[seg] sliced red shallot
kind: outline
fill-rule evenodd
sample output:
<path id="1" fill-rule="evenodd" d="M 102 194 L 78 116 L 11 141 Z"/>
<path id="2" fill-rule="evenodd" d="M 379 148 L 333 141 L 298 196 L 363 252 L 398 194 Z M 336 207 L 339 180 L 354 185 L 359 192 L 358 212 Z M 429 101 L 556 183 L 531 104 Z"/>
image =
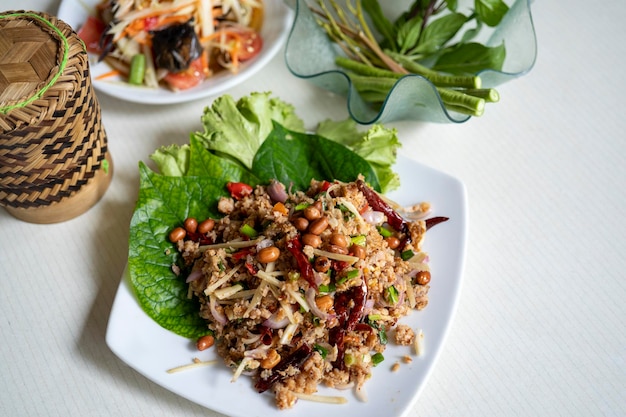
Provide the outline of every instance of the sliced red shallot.
<path id="1" fill-rule="evenodd" d="M 212 295 L 209 298 L 210 311 L 214 318 L 218 323 L 222 325 L 226 325 L 228 322 L 228 320 L 224 314 L 219 311 L 218 312 L 217 306 L 216 297 Z"/>
<path id="2" fill-rule="evenodd" d="M 263 325 L 269 328 L 274 329 L 281 329 L 286 327 L 289 323 L 289 317 L 281 310 L 279 310 L 263 322 Z"/>
<path id="3" fill-rule="evenodd" d="M 289 198 L 284 185 L 278 181 L 272 179 L 270 183 L 267 187 L 267 192 L 271 199 L 274 203 L 279 202 L 283 203 Z"/>
<path id="4" fill-rule="evenodd" d="M 306 291 L 305 296 L 308 304 L 312 313 L 321 319 L 328 319 L 328 314 L 320 309 L 317 305 L 315 299 L 316 295 L 316 291 L 314 288 L 310 288 Z"/>
<path id="5" fill-rule="evenodd" d="M 195 281 L 203 277 L 202 267 L 203 263 L 198 261 L 196 261 L 193 266 L 191 271 L 185 282 L 188 283 Z"/>
<path id="6" fill-rule="evenodd" d="M 361 214 L 361 215 L 365 222 L 366 222 L 373 225 L 382 225 L 385 220 L 385 215 L 383 212 L 371 210 L 366 210 L 365 212 Z"/>

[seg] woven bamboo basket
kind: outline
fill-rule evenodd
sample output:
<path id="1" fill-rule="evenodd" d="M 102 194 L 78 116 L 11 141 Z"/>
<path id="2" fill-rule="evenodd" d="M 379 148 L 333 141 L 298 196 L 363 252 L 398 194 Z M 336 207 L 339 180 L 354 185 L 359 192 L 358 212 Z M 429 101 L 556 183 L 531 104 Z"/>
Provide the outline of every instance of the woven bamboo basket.
<path id="1" fill-rule="evenodd" d="M 35 223 L 54 223 L 68 220 L 85 212 L 100 199 L 108 187 L 112 176 L 112 163 L 108 150 L 106 133 L 101 120 L 101 112 L 90 78 L 88 57 L 83 43 L 70 26 L 57 18 L 41 12 L 10 11 L 0 13 L 0 206 L 19 219 Z"/>

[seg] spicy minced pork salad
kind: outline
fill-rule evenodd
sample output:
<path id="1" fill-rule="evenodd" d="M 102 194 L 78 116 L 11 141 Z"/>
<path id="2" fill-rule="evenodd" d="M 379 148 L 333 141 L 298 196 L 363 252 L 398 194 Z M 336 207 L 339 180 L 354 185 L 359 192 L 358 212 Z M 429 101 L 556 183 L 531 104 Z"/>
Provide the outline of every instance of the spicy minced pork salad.
<path id="1" fill-rule="evenodd" d="M 78 31 L 79 36 L 84 40 L 88 51 L 98 54 L 100 60 L 105 60 L 114 70 L 98 76 L 100 79 L 120 74 L 131 84 L 156 88 L 161 85 L 177 91 L 188 89 L 195 86 L 214 73 L 226 70 L 236 73 L 242 63 L 255 57 L 261 50 L 263 43 L 260 31 L 262 25 L 264 8 L 262 0 L 102 0 L 96 7 L 96 15 L 89 18 Z"/>
<path id="2" fill-rule="evenodd" d="M 253 375 L 257 392 L 273 391 L 278 409 L 292 408 L 300 394 L 308 395 L 316 393 L 320 384 L 341 389 L 353 387 L 359 390 L 371 375 L 372 368 L 383 360 L 388 331 L 393 331 L 395 342 L 404 346 L 418 343 L 414 329 L 397 322 L 415 309 L 420 310 L 427 306 L 430 275 L 427 255 L 421 249 L 427 227 L 428 204 L 416 205 L 412 214 L 419 220 L 409 221 L 400 216 L 391 205 L 360 178 L 350 183 L 313 180 L 307 191 L 288 192 L 279 181 L 253 187 L 243 183 L 228 183 L 230 197 L 221 197 L 217 208 L 225 217 L 205 220 L 187 219 L 183 225 L 172 230 L 169 237 L 177 246 L 191 272 L 186 279 L 191 293 L 200 300 L 200 314 L 212 331 L 218 353 L 233 371 L 235 380 L 241 374 Z"/>

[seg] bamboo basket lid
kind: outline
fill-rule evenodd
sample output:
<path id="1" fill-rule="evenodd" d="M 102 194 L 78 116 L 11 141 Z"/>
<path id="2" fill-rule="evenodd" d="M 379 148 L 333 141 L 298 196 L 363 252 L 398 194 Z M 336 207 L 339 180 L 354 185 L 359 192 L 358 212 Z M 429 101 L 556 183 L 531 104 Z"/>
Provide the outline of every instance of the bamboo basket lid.
<path id="1" fill-rule="evenodd" d="M 57 18 L 46 13 L 23 11 L 0 12 L 0 205 L 17 218 L 34 223 L 55 223 L 73 218 L 92 207 L 102 196 L 108 187 L 112 176 L 112 161 L 108 152 L 107 136 L 101 121 L 101 112 L 90 78 L 88 57 L 83 43 L 70 26 Z"/>

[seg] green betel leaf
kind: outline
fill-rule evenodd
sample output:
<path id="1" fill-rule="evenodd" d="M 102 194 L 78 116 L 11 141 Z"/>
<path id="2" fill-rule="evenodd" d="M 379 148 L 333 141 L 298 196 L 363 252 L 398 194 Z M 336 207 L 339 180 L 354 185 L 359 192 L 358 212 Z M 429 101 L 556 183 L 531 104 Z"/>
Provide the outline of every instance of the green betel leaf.
<path id="1" fill-rule="evenodd" d="M 174 225 L 179 225 L 189 216 L 201 219 L 217 215 L 210 210 L 216 203 L 216 198 L 224 193 L 224 180 L 204 177 L 179 177 L 165 176 L 154 173 L 144 164 L 140 162 L 140 190 L 137 205 L 130 224 L 129 255 L 129 268 L 131 284 L 142 308 L 150 317 L 163 327 L 185 337 L 196 338 L 209 332 L 206 325 L 198 315 L 199 307 L 197 303 L 187 298 L 187 284 L 172 271 L 172 265 L 181 264 L 180 256 L 168 239 L 169 232 Z"/>
<path id="2" fill-rule="evenodd" d="M 427 25 L 422 34 L 419 45 L 415 48 L 414 52 L 425 54 L 435 52 L 445 45 L 462 27 L 467 22 L 467 17 L 460 13 L 451 13 L 434 20 Z"/>
<path id="3" fill-rule="evenodd" d="M 478 16 L 479 20 L 492 27 L 497 26 L 510 8 L 501 0 L 475 0 L 475 10 Z"/>
<path id="4" fill-rule="evenodd" d="M 190 140 L 190 151 L 188 176 L 207 177 L 211 177 L 221 179 L 229 179 L 226 181 L 239 182 L 244 182 L 252 186 L 258 185 L 259 181 L 257 177 L 238 163 L 228 158 L 221 157 L 207 150 L 202 143 L 202 141 L 192 136 Z"/>
<path id="5" fill-rule="evenodd" d="M 481 44 L 475 43 L 469 43 L 460 45 L 441 55 L 432 69 L 453 74 L 474 74 L 486 69 L 497 70 L 501 70 L 506 54 L 504 43 L 495 47 L 487 47 Z"/>
<path id="6" fill-rule="evenodd" d="M 274 122 L 274 129 L 259 149 L 253 162 L 252 172 L 262 181 L 276 179 L 297 190 L 304 190 L 309 187 L 311 178 L 319 179 L 347 181 L 354 181 L 361 173 L 367 182 L 380 192 L 380 185 L 372 166 L 364 159 L 344 146 L 320 136 L 291 131 Z"/>

